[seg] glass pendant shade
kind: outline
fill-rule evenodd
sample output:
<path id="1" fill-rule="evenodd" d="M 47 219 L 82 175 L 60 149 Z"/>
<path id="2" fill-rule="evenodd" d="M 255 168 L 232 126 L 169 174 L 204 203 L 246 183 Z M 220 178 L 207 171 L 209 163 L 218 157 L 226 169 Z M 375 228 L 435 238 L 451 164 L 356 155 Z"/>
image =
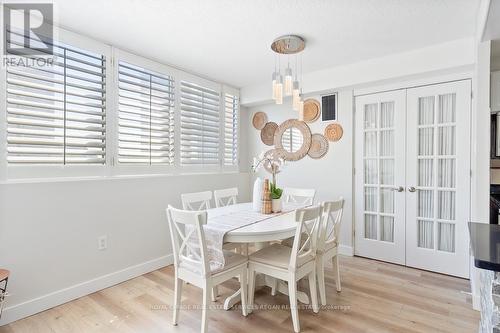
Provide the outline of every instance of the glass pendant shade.
<path id="1" fill-rule="evenodd" d="M 299 120 L 302 121 L 304 120 L 304 102 L 301 97 L 299 103 L 298 101 L 298 106 Z"/>
<path id="2" fill-rule="evenodd" d="M 282 104 L 283 102 L 283 83 L 282 76 L 278 73 L 276 77 L 276 87 L 275 92 L 276 96 L 275 100 L 276 104 Z"/>
<path id="3" fill-rule="evenodd" d="M 275 101 L 276 99 L 277 82 L 277 72 L 273 72 L 272 79 L 272 97 Z"/>
<path id="4" fill-rule="evenodd" d="M 285 80 L 284 85 L 285 95 L 288 96 L 292 95 L 293 86 L 292 85 L 292 79 L 293 81 L 292 75 L 292 71 L 290 67 L 287 67 L 285 70 Z"/>
<path id="5" fill-rule="evenodd" d="M 293 83 L 292 100 L 292 104 L 293 110 L 298 111 L 300 98 L 299 82 L 298 81 L 294 81 Z"/>

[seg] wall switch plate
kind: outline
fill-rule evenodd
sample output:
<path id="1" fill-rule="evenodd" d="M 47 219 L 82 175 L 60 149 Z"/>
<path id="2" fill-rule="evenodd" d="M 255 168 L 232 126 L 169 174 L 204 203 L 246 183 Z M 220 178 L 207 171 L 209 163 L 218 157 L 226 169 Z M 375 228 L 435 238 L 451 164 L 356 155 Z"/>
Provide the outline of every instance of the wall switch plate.
<path id="1" fill-rule="evenodd" d="M 105 234 L 104 236 L 100 236 L 98 239 L 98 250 L 106 250 L 107 248 L 107 237 Z"/>

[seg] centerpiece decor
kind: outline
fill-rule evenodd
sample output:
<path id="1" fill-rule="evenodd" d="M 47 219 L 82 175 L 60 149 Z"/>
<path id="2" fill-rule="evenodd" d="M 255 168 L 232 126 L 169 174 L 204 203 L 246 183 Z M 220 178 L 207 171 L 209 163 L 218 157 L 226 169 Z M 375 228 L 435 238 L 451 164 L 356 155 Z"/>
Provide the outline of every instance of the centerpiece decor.
<path id="1" fill-rule="evenodd" d="M 255 173 L 263 167 L 267 171 L 272 174 L 272 181 L 269 185 L 267 178 L 265 181 L 267 184 L 267 189 L 265 184 L 263 189 L 262 198 L 262 213 L 268 212 L 266 205 L 268 195 L 269 197 L 272 212 L 276 213 L 282 211 L 282 194 L 283 190 L 277 186 L 276 178 L 276 174 L 282 170 L 285 164 L 285 161 L 278 151 L 280 150 L 273 149 L 266 152 L 261 153 L 258 158 L 254 158 L 253 161 L 252 169 Z"/>

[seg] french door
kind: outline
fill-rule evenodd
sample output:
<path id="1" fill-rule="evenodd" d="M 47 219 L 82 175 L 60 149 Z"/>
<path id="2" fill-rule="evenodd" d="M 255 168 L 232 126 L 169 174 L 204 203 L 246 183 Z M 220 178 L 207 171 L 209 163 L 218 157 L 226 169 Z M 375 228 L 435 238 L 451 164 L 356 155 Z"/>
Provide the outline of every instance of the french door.
<path id="1" fill-rule="evenodd" d="M 466 80 L 356 97 L 356 193 L 355 252 L 359 255 L 452 275 L 469 277 L 467 222 L 469 214 L 470 172 L 470 81 Z"/>

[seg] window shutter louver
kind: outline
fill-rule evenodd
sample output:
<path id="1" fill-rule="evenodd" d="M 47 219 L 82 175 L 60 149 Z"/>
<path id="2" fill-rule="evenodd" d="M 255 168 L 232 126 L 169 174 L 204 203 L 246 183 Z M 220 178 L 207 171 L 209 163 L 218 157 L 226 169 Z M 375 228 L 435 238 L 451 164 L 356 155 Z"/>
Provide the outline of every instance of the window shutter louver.
<path id="1" fill-rule="evenodd" d="M 173 165 L 174 161 L 174 81 L 173 77 L 153 72 L 124 62 L 119 62 L 119 105 L 118 162 L 125 164 L 160 164 Z"/>
<path id="2" fill-rule="evenodd" d="M 6 73 L 7 89 L 7 163 L 14 164 L 105 164 L 106 125 L 105 116 L 105 87 L 106 61 L 104 56 L 63 44 L 52 42 L 55 59 L 52 66 L 35 67 L 7 65 Z M 8 43 L 22 45 L 24 36 L 10 31 Z M 28 58 L 33 57 L 28 55 L 23 57 Z"/>
<path id="3" fill-rule="evenodd" d="M 181 165 L 220 165 L 219 159 L 220 135 L 220 95 L 217 91 L 187 82 L 181 81 L 181 94 L 180 98 L 181 106 L 181 140 L 180 155 Z"/>
<path id="4" fill-rule="evenodd" d="M 238 163 L 238 114 L 239 110 L 238 105 L 238 97 L 229 94 L 225 94 L 225 109 L 224 138 L 224 166 L 236 166 Z"/>

